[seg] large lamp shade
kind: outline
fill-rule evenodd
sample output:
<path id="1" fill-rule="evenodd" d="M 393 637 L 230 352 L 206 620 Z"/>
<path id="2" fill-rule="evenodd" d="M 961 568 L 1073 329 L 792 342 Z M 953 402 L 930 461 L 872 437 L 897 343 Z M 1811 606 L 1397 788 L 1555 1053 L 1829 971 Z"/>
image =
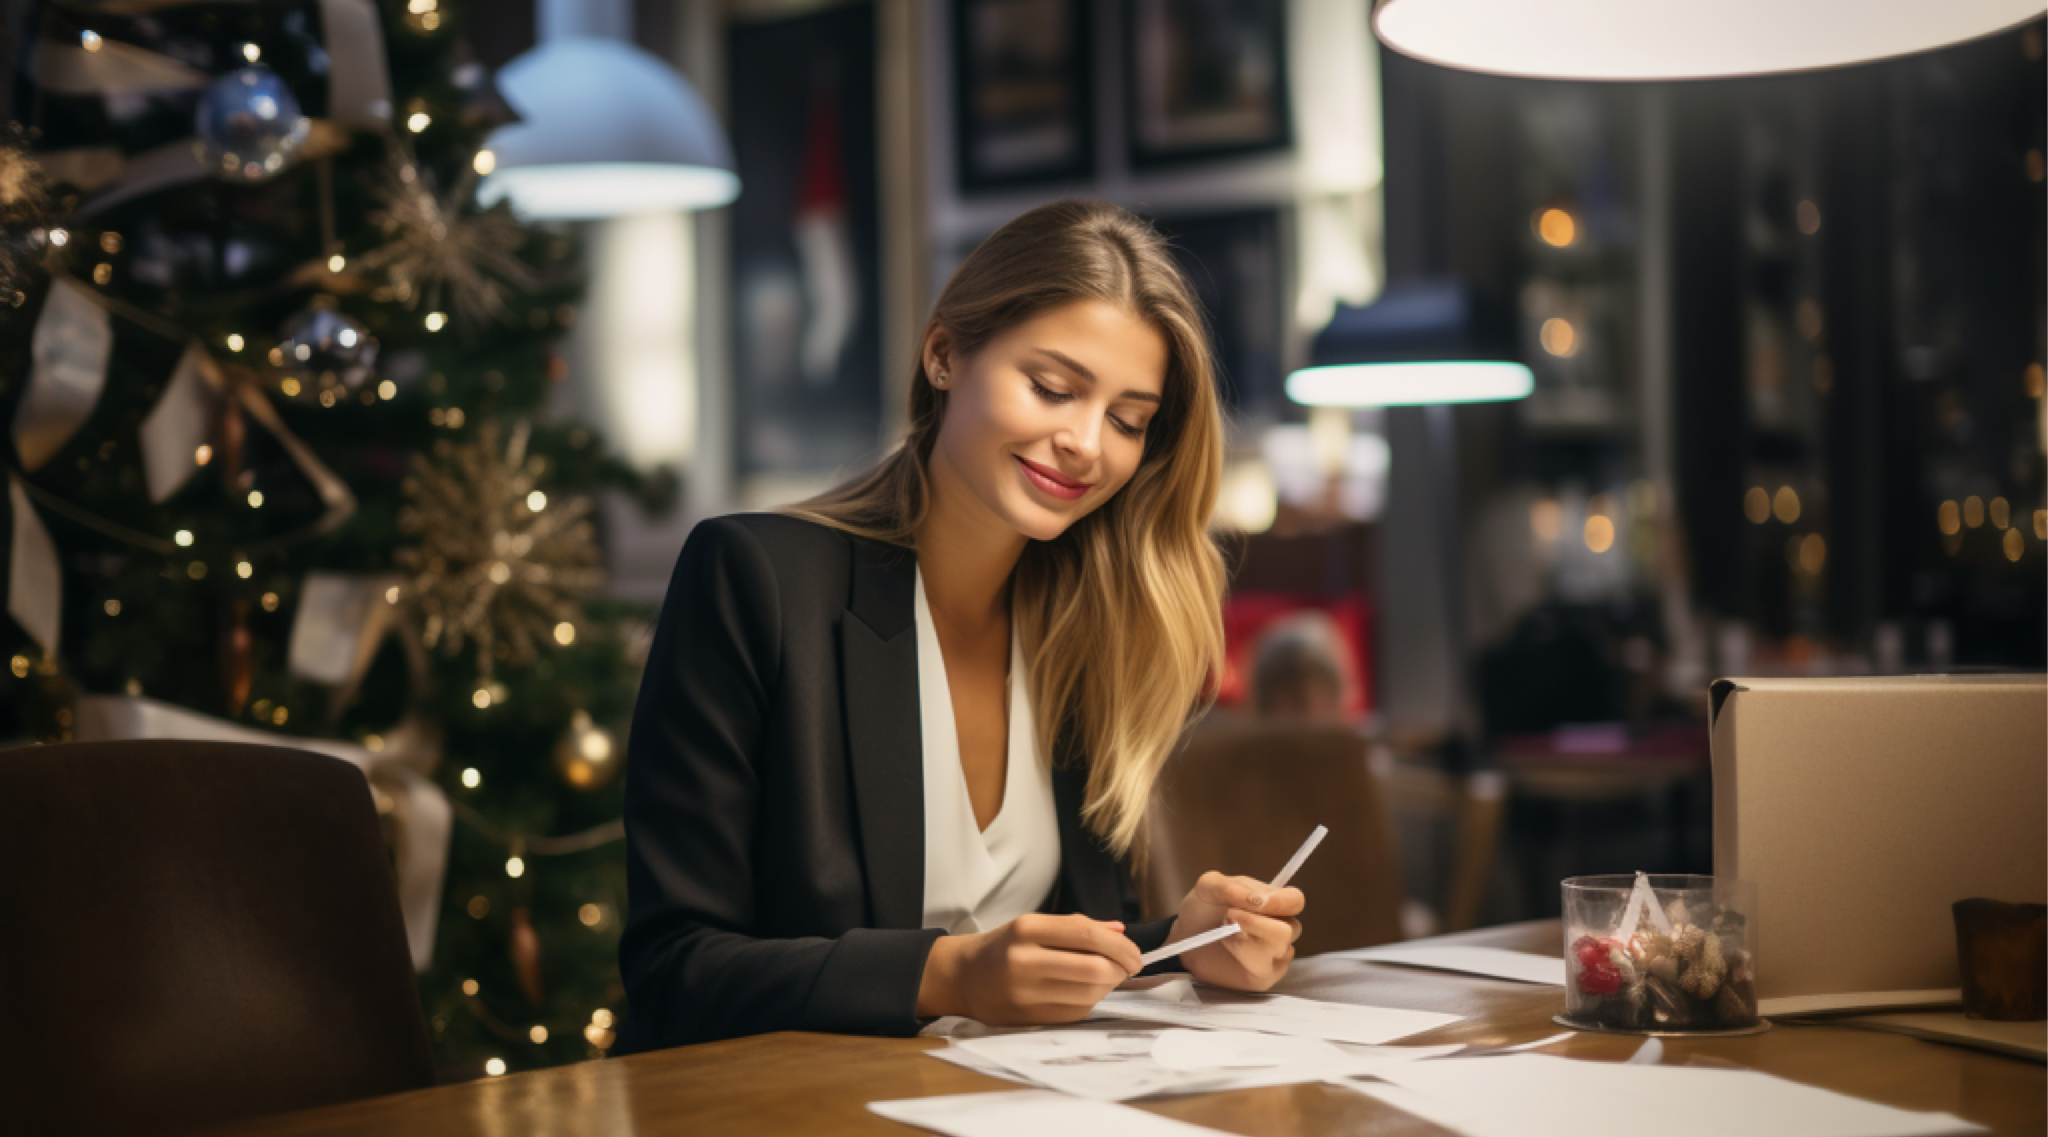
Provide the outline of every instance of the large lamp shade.
<path id="1" fill-rule="evenodd" d="M 536 219 L 592 219 L 652 212 L 713 208 L 735 199 L 740 187 L 724 132 L 700 96 L 672 68 L 629 42 L 596 36 L 574 35 L 549 40 L 506 65 L 496 77 L 500 92 L 524 120 L 498 129 L 487 142 L 496 166 L 478 189 L 485 205 L 509 197 L 516 212 Z"/>
<path id="2" fill-rule="evenodd" d="M 1466 70 L 1518 77 L 1581 80 L 1681 80 L 1785 73 L 1863 63 L 1946 46 L 2013 28 L 2048 11 L 2042 0 L 1540 0 L 1377 0 L 1372 26 L 1383 43 L 1414 58 Z"/>

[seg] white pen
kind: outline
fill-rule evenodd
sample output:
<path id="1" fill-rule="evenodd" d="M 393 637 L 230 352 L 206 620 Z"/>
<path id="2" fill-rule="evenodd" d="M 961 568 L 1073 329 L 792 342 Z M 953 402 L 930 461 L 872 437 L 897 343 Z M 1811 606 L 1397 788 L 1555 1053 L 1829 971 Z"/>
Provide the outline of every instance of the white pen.
<path id="1" fill-rule="evenodd" d="M 1141 955 L 1141 966 L 1147 966 L 1234 935 L 1241 931 L 1240 926 L 1234 923 L 1227 923 L 1208 931 L 1177 941 Z"/>
<path id="2" fill-rule="evenodd" d="M 1286 886 L 1293 876 L 1301 867 L 1327 834 L 1327 827 L 1319 824 L 1285 865 L 1271 881 L 1268 887 L 1276 890 Z"/>
<path id="3" fill-rule="evenodd" d="M 1236 923 L 1226 923 L 1216 928 L 1161 947 L 1141 956 L 1141 966 L 1147 966 L 1237 934 L 1241 929 Z M 1327 827 L 1319 824 L 1269 884 L 1268 888 L 1277 889 L 1285 886 L 1327 834 Z"/>

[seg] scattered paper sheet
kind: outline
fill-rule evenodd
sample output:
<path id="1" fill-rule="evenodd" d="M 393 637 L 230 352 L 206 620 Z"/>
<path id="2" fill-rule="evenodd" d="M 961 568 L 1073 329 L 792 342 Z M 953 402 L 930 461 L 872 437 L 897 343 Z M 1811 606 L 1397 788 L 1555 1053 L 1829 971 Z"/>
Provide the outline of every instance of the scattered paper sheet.
<path id="1" fill-rule="evenodd" d="M 1763 1132 L 1778 1137 L 1936 1137 L 1987 1132 L 1948 1114 L 1908 1112 L 1753 1071 L 1578 1061 L 1541 1055 L 1518 1055 L 1382 1065 L 1372 1076 L 1407 1092 L 1387 1095 L 1377 1087 L 1353 1086 L 1384 1101 L 1474 1137 L 1583 1137 L 1591 1107 L 1610 1117 L 1655 1118 L 1658 1137 L 1746 1137 Z"/>
<path id="2" fill-rule="evenodd" d="M 927 1056 L 982 1074 L 1026 1085 L 1036 1085 L 1029 1078 L 992 1061 L 956 1046 L 944 1049 L 927 1051 Z"/>
<path id="3" fill-rule="evenodd" d="M 1298 1037 L 1372 1045 L 1382 1044 L 1458 1021 L 1460 1016 L 1440 1013 L 1325 1002 L 1278 995 L 1255 995 L 1196 986 L 1191 979 L 1180 977 L 1148 988 L 1114 991 L 1097 1005 L 1094 1017 L 1145 1021 L 1197 1028 L 1247 1030 Z"/>
<path id="4" fill-rule="evenodd" d="M 980 1063 L 994 1065 L 1040 1087 L 1097 1100 L 1120 1101 L 1155 1095 L 1195 1093 L 1323 1080 L 1374 1073 L 1387 1060 L 1347 1056 L 1329 1044 L 1315 1040 L 1261 1036 L 1294 1048 L 1270 1063 L 1234 1068 L 1218 1063 L 1170 1067 L 1155 1058 L 1155 1047 L 1161 1034 L 1194 1032 L 1096 1029 L 1059 1031 L 955 1041 L 947 1056 L 957 1052 Z M 1257 1046 L 1240 1044 L 1237 1056 L 1257 1056 Z M 1169 1044 L 1169 1056 L 1174 1056 L 1175 1044 Z"/>
<path id="5" fill-rule="evenodd" d="M 1164 1068 L 1187 1071 L 1277 1067 L 1293 1064 L 1326 1064 L 1343 1061 L 1346 1056 L 1333 1045 L 1319 1039 L 1290 1037 L 1249 1031 L 1176 1029 L 1158 1031 L 1152 1043 L 1151 1058 Z"/>
<path id="6" fill-rule="evenodd" d="M 1530 983 L 1563 986 L 1567 979 L 1562 956 L 1546 956 L 1481 946 L 1388 944 L 1374 947 L 1331 953 L 1335 957 L 1467 973 Z"/>
<path id="7" fill-rule="evenodd" d="M 1111 1103 L 1083 1099 L 1043 1090 L 945 1096 L 871 1103 L 867 1109 L 885 1118 L 954 1137 L 1212 1137 L 1219 1131 Z"/>
<path id="8" fill-rule="evenodd" d="M 1107 1054 L 1098 1062 L 1071 1061 L 1069 1067 L 1052 1066 L 1045 1081 L 965 1047 L 957 1046 L 928 1052 L 933 1057 L 971 1071 L 1026 1086 L 1071 1094 L 1091 1100 L 1126 1101 L 1144 1097 L 1162 1097 L 1257 1087 L 1311 1079 L 1257 1078 L 1271 1071 L 1208 1071 L 1198 1074 L 1157 1069 L 1143 1055 L 1128 1054 L 1113 1062 Z M 1330 1082 L 1370 1074 L 1370 1069 L 1350 1068 L 1339 1078 L 1322 1078 Z"/>
<path id="9" fill-rule="evenodd" d="M 1051 1029 L 1069 1029 L 1065 1027 L 1020 1026 L 994 1026 L 966 1016 L 943 1016 L 928 1023 L 919 1032 L 919 1037 L 958 1038 L 976 1038 L 1035 1032 Z"/>
<path id="10" fill-rule="evenodd" d="M 1122 1031 L 1090 1030 L 1016 1034 L 982 1039 L 956 1040 L 951 1049 L 1007 1070 L 1038 1086 L 1097 1100 L 1118 1101 L 1169 1091 L 1190 1081 L 1185 1075 L 1158 1067 L 1150 1056 L 1155 1031 L 1136 1030 Z"/>
<path id="11" fill-rule="evenodd" d="M 1462 1050 L 1462 1046 L 1414 1047 L 1357 1046 L 1253 1032 L 1104 1028 L 1098 1025 L 1059 1027 L 957 1040 L 949 1049 L 928 1052 L 932 1057 L 991 1076 L 1101 1100 L 1130 1100 L 1139 1097 L 1212 1092 L 1370 1075 L 1386 1064 L 1439 1057 Z"/>

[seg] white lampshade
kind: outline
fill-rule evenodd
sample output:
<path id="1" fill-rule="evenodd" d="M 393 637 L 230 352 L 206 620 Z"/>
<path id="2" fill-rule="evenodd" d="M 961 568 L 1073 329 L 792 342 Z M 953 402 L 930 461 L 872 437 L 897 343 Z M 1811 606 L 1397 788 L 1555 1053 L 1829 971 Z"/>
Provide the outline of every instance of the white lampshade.
<path id="1" fill-rule="evenodd" d="M 594 219 L 652 212 L 713 208 L 729 203 L 740 192 L 725 134 L 699 95 L 670 66 L 624 40 L 575 34 L 549 40 L 506 65 L 497 75 L 499 90 L 523 120 L 494 131 L 486 145 L 496 158 L 494 170 L 479 187 L 479 200 L 487 205 L 508 197 L 517 213 L 534 219 Z"/>
<path id="2" fill-rule="evenodd" d="M 1309 366 L 1289 374 L 1285 386 L 1289 398 L 1303 406 L 1353 408 L 1418 406 L 1522 399 L 1534 392 L 1533 373 L 1503 350 L 1510 335 L 1497 306 L 1484 304 L 1468 287 L 1450 280 L 1404 282 L 1389 287 L 1374 303 L 1359 308 L 1340 304 L 1330 323 L 1311 340 Z"/>
<path id="3" fill-rule="evenodd" d="M 1377 0 L 1372 26 L 1383 43 L 1414 58 L 1461 69 L 1517 77 L 1580 80 L 1677 80 L 1784 73 L 1862 63 L 1947 46 L 2013 28 L 2048 11 L 2040 0 L 1473 0 Z"/>
<path id="4" fill-rule="evenodd" d="M 1516 400 L 1530 396 L 1534 388 L 1533 372 L 1518 362 L 1457 360 L 1335 364 L 1301 369 L 1289 375 L 1285 384 L 1288 397 L 1300 405 L 1357 408 L 1413 406 Z"/>

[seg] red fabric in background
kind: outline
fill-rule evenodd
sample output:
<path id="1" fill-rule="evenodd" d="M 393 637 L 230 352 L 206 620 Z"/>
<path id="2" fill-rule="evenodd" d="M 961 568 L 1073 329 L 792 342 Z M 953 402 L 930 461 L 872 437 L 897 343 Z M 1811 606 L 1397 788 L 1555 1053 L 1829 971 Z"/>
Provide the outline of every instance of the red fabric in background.
<path id="1" fill-rule="evenodd" d="M 1223 610 L 1226 651 L 1225 671 L 1218 693 L 1218 704 L 1234 707 L 1249 705 L 1253 653 L 1260 637 L 1272 623 L 1299 612 L 1321 611 L 1331 619 L 1346 649 L 1352 677 L 1345 698 L 1346 715 L 1355 719 L 1373 708 L 1373 673 L 1371 664 L 1372 616 L 1370 599 L 1356 594 L 1327 598 L 1288 593 L 1234 592 L 1226 599 Z"/>

